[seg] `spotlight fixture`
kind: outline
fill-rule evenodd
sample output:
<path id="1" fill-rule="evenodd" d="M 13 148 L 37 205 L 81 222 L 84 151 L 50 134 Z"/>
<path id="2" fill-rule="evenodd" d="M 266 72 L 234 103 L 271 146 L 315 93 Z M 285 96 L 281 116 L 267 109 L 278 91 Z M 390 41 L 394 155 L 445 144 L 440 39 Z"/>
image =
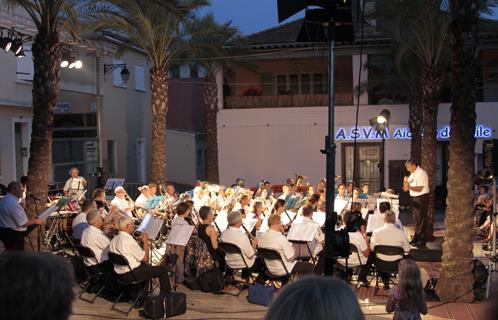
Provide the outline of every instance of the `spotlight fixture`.
<path id="1" fill-rule="evenodd" d="M 6 51 L 9 51 L 12 45 L 12 39 L 9 37 L 3 37 L 3 33 L 2 36 L 0 39 L 0 48 Z"/>
<path id="2" fill-rule="evenodd" d="M 17 53 L 14 55 L 18 58 L 22 58 L 25 57 L 25 54 L 23 49 L 21 47 L 21 50 Z"/>
<path id="3" fill-rule="evenodd" d="M 24 49 L 22 47 L 23 43 L 22 39 L 18 38 L 17 38 L 12 41 L 12 44 L 10 48 L 12 52 L 16 55 L 20 53 L 21 49 L 22 50 Z"/>
<path id="4" fill-rule="evenodd" d="M 69 66 L 69 62 L 71 58 L 68 51 L 64 51 L 62 57 L 61 64 L 60 62 L 60 67 L 65 68 Z"/>
<path id="5" fill-rule="evenodd" d="M 388 125 L 390 117 L 390 111 L 386 109 L 383 109 L 379 115 L 369 120 L 370 126 L 374 127 L 376 131 L 384 131 L 385 129 Z"/>
<path id="6" fill-rule="evenodd" d="M 80 59 L 76 59 L 78 60 L 75 60 L 74 64 L 74 68 L 77 69 L 81 69 L 83 65 L 82 61 Z"/>

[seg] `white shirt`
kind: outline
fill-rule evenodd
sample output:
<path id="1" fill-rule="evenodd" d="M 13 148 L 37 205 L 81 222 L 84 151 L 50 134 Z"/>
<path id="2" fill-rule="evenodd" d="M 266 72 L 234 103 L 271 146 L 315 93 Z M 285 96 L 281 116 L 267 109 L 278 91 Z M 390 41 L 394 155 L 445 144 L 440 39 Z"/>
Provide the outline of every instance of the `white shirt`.
<path id="1" fill-rule="evenodd" d="M 87 213 L 85 212 L 80 212 L 74 219 L 72 223 L 73 236 L 77 239 L 82 239 L 82 234 L 84 230 L 88 227 L 87 217 Z"/>
<path id="2" fill-rule="evenodd" d="M 24 210 L 19 203 L 19 199 L 12 194 L 8 192 L 0 201 L 0 228 L 8 228 L 17 231 L 26 231 L 27 227 L 22 227 L 29 221 Z"/>
<path id="3" fill-rule="evenodd" d="M 91 225 L 84 230 L 82 235 L 81 242 L 82 245 L 91 249 L 92 249 L 99 264 L 107 260 L 108 260 L 109 245 L 110 243 L 109 239 L 105 236 L 101 230 Z M 84 263 L 88 266 L 96 265 L 98 263 L 93 259 L 89 259 L 85 258 Z"/>
<path id="4" fill-rule="evenodd" d="M 126 212 L 129 208 L 128 201 L 127 203 L 126 199 L 122 199 L 116 196 L 115 196 L 111 202 L 111 205 L 115 206 L 120 210 L 124 212 Z"/>
<path id="5" fill-rule="evenodd" d="M 79 199 L 84 192 L 84 191 L 86 187 L 86 181 L 83 177 L 77 176 L 79 177 L 72 177 L 67 180 L 64 186 L 63 191 L 67 192 L 67 194 L 69 198 L 79 200 Z"/>
<path id="6" fill-rule="evenodd" d="M 358 251 L 358 254 L 354 253 L 351 254 L 348 259 L 348 266 L 354 267 L 360 265 L 360 260 L 362 265 L 366 264 L 368 258 L 362 253 L 368 248 L 367 243 L 364 238 L 360 232 L 348 232 L 350 243 L 351 244 L 355 245 Z M 345 259 L 342 258 L 337 260 L 341 265 L 345 265 Z M 358 255 L 359 257 L 361 259 L 358 259 Z"/>
<path id="7" fill-rule="evenodd" d="M 109 248 L 110 252 L 116 253 L 121 255 L 125 257 L 128 261 L 131 268 L 134 269 L 141 265 L 141 260 L 145 257 L 145 252 L 135 240 L 131 235 L 121 230 L 118 235 L 113 238 L 110 243 Z M 126 273 L 130 271 L 127 266 L 120 266 L 114 265 L 114 271 L 118 274 L 122 274 Z"/>
<path id="8" fill-rule="evenodd" d="M 222 232 L 221 237 L 222 242 L 230 243 L 238 246 L 241 250 L 246 262 L 248 267 L 252 267 L 254 263 L 255 259 L 255 252 L 248 237 L 244 232 L 237 228 L 230 226 L 226 230 Z M 245 265 L 240 255 L 238 254 L 228 254 L 225 256 L 225 260 L 228 266 L 234 269 L 245 268 Z"/>
<path id="9" fill-rule="evenodd" d="M 173 227 L 175 225 L 189 225 L 189 224 L 185 219 L 184 217 L 180 216 L 175 216 L 175 217 L 171 222 L 171 227 Z"/>
<path id="10" fill-rule="evenodd" d="M 410 196 L 414 197 L 423 195 L 429 193 L 429 185 L 427 173 L 419 166 L 417 166 L 416 170 L 412 173 L 410 175 L 408 179 L 408 180 L 410 187 L 418 187 L 422 186 L 423 187 L 422 191 L 418 192 L 411 190 L 409 190 Z"/>
<path id="11" fill-rule="evenodd" d="M 291 230 L 295 224 L 302 224 L 307 225 L 309 224 L 318 226 L 313 240 L 308 242 L 308 246 L 313 256 L 315 256 L 321 252 L 323 248 L 322 244 L 325 239 L 324 234 L 321 229 L 319 223 L 313 220 L 308 217 L 301 216 L 296 218 L 291 226 Z M 308 247 L 307 249 L 305 244 L 294 244 L 294 248 L 297 248 L 297 253 L 300 253 L 301 257 L 309 257 Z M 305 229 L 300 229 L 303 230 Z"/>
<path id="12" fill-rule="evenodd" d="M 288 272 L 291 273 L 296 262 L 294 258 L 295 253 L 291 243 L 287 239 L 281 232 L 270 229 L 264 233 L 258 241 L 259 247 L 269 249 L 273 249 L 279 252 L 282 259 Z M 273 260 L 269 261 L 265 260 L 265 263 L 271 273 L 275 275 L 280 276 L 286 275 L 286 272 L 280 260 Z"/>
<path id="13" fill-rule="evenodd" d="M 405 233 L 401 230 L 397 228 L 394 224 L 386 223 L 384 226 L 374 231 L 371 238 L 370 246 L 373 251 L 376 245 L 385 245 L 401 247 L 407 254 L 411 248 L 409 242 Z M 404 258 L 401 256 L 387 256 L 380 254 L 376 254 L 381 259 L 387 261 L 393 261 Z"/>
<path id="14" fill-rule="evenodd" d="M 140 194 L 137 198 L 135 202 L 135 206 L 141 208 L 145 208 L 145 206 L 147 202 L 148 198 L 143 194 Z"/>

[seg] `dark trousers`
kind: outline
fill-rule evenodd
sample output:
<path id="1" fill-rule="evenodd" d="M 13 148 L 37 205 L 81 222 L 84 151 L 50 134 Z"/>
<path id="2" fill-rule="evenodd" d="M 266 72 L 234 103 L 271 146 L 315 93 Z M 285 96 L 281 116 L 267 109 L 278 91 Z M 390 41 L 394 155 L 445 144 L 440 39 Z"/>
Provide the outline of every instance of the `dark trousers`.
<path id="1" fill-rule="evenodd" d="M 415 227 L 414 240 L 420 242 L 426 242 L 426 236 L 428 224 L 428 215 L 427 211 L 428 211 L 429 194 L 425 194 L 420 196 L 415 197 L 411 197 L 411 202 L 413 221 L 414 219 Z"/>
<path id="2" fill-rule="evenodd" d="M 16 231 L 12 229 L 8 228 L 0 228 L 0 239 L 3 243 L 6 251 L 24 251 L 24 239 L 26 236 L 33 228 L 28 228 L 28 231 Z"/>
<path id="3" fill-rule="evenodd" d="M 367 281 L 367 277 L 369 273 L 372 269 L 375 258 L 375 252 L 371 252 L 368 257 L 367 261 L 362 267 L 359 273 L 358 278 L 359 281 Z M 388 284 L 389 282 L 390 275 L 388 273 L 380 272 L 379 273 L 384 284 Z"/>
<path id="4" fill-rule="evenodd" d="M 134 269 L 130 272 L 120 275 L 120 278 L 124 281 L 133 281 L 137 280 L 140 281 L 145 280 L 149 280 L 153 278 L 159 278 L 160 288 L 161 293 L 171 293 L 171 286 L 167 268 L 164 266 L 152 266 L 143 264 L 138 267 Z"/>
<path id="5" fill-rule="evenodd" d="M 294 266 L 291 272 L 291 274 L 295 274 L 296 273 L 301 275 L 312 274 L 314 271 L 315 266 L 311 263 L 298 261 Z"/>

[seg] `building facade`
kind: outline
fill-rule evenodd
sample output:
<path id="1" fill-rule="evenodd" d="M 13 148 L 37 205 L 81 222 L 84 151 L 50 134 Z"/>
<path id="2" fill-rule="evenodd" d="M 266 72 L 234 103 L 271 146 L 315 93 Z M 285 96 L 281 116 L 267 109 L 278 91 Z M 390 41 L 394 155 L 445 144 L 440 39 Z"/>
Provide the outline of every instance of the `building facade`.
<path id="1" fill-rule="evenodd" d="M 257 67 L 255 71 L 238 66 L 226 80 L 230 95 L 224 99 L 224 104 L 218 115 L 218 134 L 220 177 L 222 183 L 231 184 L 237 178 L 242 177 L 252 186 L 263 177 L 278 185 L 296 173 L 309 177 L 314 182 L 325 176 L 325 156 L 319 150 L 324 148 L 327 131 L 327 49 L 320 45 L 295 42 L 302 21 L 296 21 L 248 36 L 247 40 L 254 54 L 252 60 Z M 389 47 L 389 39 L 370 33 L 364 41 L 364 54 L 360 57 L 359 42 L 338 43 L 336 51 L 335 83 L 336 87 L 335 112 L 336 172 L 345 182 L 353 179 L 353 166 L 359 181 L 370 184 L 373 191 L 388 187 L 400 189 L 405 171 L 403 163 L 410 157 L 410 133 L 408 127 L 408 106 L 403 94 L 382 85 L 370 86 L 366 83 L 378 83 L 381 76 L 369 69 L 359 72 L 367 61 L 386 54 Z M 479 57 L 482 71 L 478 93 L 476 138 L 476 169 L 483 167 L 483 141 L 497 139 L 498 117 L 495 111 L 498 107 L 498 37 L 498 24 L 490 23 L 481 34 Z M 437 181 L 440 191 L 444 193 L 447 168 L 447 147 L 449 139 L 449 95 L 446 96 L 444 88 L 438 118 L 439 135 Z M 369 119 L 378 115 L 384 108 L 391 112 L 391 120 L 385 140 L 370 127 Z M 358 131 L 355 131 L 356 105 L 359 101 L 359 114 Z M 358 86 L 365 87 L 358 101 L 355 93 Z M 357 135 L 357 149 L 354 148 L 354 135 Z"/>

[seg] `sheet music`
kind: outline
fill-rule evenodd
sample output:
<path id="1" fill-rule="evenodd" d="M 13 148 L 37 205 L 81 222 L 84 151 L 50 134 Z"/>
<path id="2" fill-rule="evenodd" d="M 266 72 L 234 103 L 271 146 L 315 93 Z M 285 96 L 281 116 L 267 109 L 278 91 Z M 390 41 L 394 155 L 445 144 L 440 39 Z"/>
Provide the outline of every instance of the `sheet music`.
<path id="1" fill-rule="evenodd" d="M 263 218 L 259 231 L 260 234 L 261 232 L 261 234 L 265 232 L 269 229 L 268 222 L 268 220 L 269 216 L 267 216 Z"/>
<path id="2" fill-rule="evenodd" d="M 167 238 L 166 240 L 166 244 L 182 246 L 186 246 L 188 242 L 195 227 L 196 226 L 190 225 L 181 225 L 177 224 L 179 225 L 174 225 L 169 233 Z"/>
<path id="3" fill-rule="evenodd" d="M 379 207 L 381 202 L 386 202 L 390 203 L 391 210 L 396 214 L 396 219 L 398 219 L 399 215 L 399 200 L 397 199 L 385 199 L 379 198 L 378 200 L 377 198 L 377 203 L 376 210 L 380 212 L 380 208 Z"/>
<path id="4" fill-rule="evenodd" d="M 152 209 L 156 208 L 159 204 L 160 203 L 164 200 L 164 196 L 154 196 L 148 199 L 147 199 L 146 203 L 144 207 L 146 209 Z"/>
<path id="5" fill-rule="evenodd" d="M 43 220 L 46 220 L 50 215 L 60 209 L 59 208 L 57 205 L 53 205 L 55 206 L 52 206 L 43 211 L 38 217 L 39 218 Z"/>
<path id="6" fill-rule="evenodd" d="M 281 220 L 283 225 L 286 225 L 290 223 L 294 219 L 297 214 L 296 212 L 289 211 L 285 211 L 285 212 L 281 214 Z"/>
<path id="7" fill-rule="evenodd" d="M 227 213 L 226 211 L 219 211 L 215 219 L 212 224 L 216 229 L 216 227 L 214 223 L 216 222 L 216 224 L 220 230 L 220 232 L 221 232 L 225 231 L 228 228 Z"/>
<path id="8" fill-rule="evenodd" d="M 148 213 L 147 213 L 141 223 L 138 229 L 136 230 L 142 233 L 146 233 L 148 235 L 149 239 L 155 240 L 159 234 L 164 222 L 164 220 L 160 218 L 155 217 Z"/>
<path id="9" fill-rule="evenodd" d="M 257 222 L 257 219 L 253 218 L 247 218 L 243 219 L 243 225 L 248 232 L 252 232 Z M 241 229 L 244 233 L 246 231 L 241 227 Z"/>
<path id="10" fill-rule="evenodd" d="M 350 202 L 349 200 L 343 199 L 339 197 L 336 197 L 334 201 L 334 210 L 339 216 L 344 209 Z"/>
<path id="11" fill-rule="evenodd" d="M 360 211 L 363 219 L 366 219 L 367 213 L 368 215 L 369 209 L 367 208 L 361 208 L 361 210 Z"/>
<path id="12" fill-rule="evenodd" d="M 376 213 L 369 215 L 368 219 L 366 232 L 372 232 L 377 229 L 383 226 L 384 226 L 384 220 L 383 215 L 377 212 L 378 213 Z"/>
<path id="13" fill-rule="evenodd" d="M 300 241 L 313 241 L 314 238 L 317 231 L 320 226 L 318 224 L 310 223 L 300 223 L 298 224 L 292 224 L 290 229 L 287 235 L 287 239 L 289 240 Z"/>
<path id="14" fill-rule="evenodd" d="M 321 226 L 322 228 L 325 223 L 326 217 L 326 213 L 321 211 L 317 211 L 319 212 L 314 212 L 313 215 L 312 219 L 319 224 L 320 228 Z"/>

